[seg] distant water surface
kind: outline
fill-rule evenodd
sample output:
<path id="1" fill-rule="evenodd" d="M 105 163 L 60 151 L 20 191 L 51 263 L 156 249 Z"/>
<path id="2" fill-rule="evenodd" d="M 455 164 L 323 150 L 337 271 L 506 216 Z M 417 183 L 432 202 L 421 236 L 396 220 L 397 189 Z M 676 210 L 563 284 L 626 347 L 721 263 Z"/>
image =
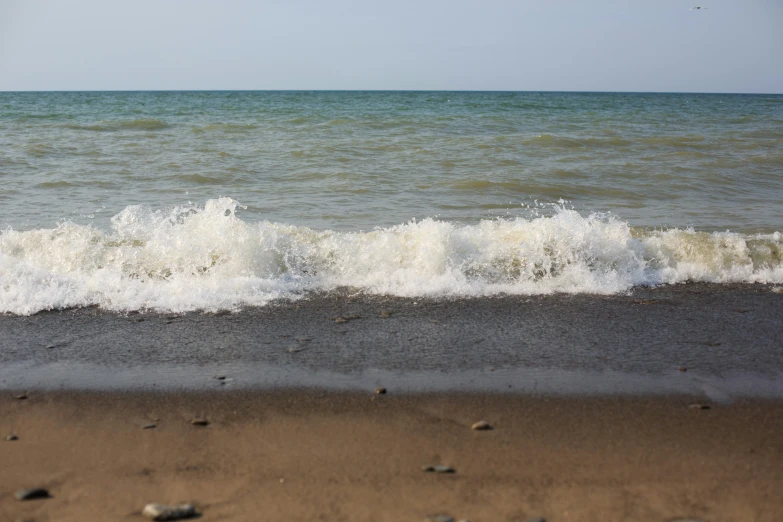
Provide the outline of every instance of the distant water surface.
<path id="1" fill-rule="evenodd" d="M 403 295 L 490 295 L 496 293 L 617 292 L 635 285 L 696 280 L 782 282 L 783 178 L 783 95 L 459 92 L 66 92 L 62 93 L 0 93 L 0 259 L 0 310 L 27 314 L 41 309 L 96 304 L 113 309 L 163 309 L 230 308 L 306 291 L 348 285 L 367 291 Z"/>

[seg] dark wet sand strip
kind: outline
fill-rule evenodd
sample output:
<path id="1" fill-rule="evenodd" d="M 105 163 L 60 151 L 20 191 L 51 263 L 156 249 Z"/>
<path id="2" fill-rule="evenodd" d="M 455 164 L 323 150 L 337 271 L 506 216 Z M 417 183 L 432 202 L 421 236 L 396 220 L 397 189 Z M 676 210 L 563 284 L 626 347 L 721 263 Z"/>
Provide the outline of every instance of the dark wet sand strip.
<path id="1" fill-rule="evenodd" d="M 627 295 L 600 296 L 592 295 L 517 296 L 465 299 L 423 299 L 357 295 L 345 291 L 231 313 L 121 314 L 89 309 L 48 312 L 28 317 L 0 316 L 0 388 L 75 387 L 183 387 L 206 390 L 218 384 L 210 377 L 226 373 L 229 387 L 316 386 L 347 389 L 389 384 L 416 392 L 448 388 L 522 392 L 541 391 L 651 393 L 658 378 L 663 392 L 685 393 L 708 388 L 718 395 L 783 396 L 783 296 L 771 285 L 723 285 L 691 284 L 635 289 Z"/>

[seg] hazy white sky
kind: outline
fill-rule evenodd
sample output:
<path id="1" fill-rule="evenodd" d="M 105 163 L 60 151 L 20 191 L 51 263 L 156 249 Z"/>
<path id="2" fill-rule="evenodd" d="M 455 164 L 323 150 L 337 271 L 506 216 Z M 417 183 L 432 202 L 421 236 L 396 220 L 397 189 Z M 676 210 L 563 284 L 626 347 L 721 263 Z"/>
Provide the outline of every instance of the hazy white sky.
<path id="1" fill-rule="evenodd" d="M 783 92 L 783 0 L 647 0 L 515 0 L 223 0 L 217 1 L 189 0 L 0 0 L 0 90 L 270 89 L 596 90 L 600 91 Z M 705 5 L 708 10 L 688 11 L 694 5 Z"/>

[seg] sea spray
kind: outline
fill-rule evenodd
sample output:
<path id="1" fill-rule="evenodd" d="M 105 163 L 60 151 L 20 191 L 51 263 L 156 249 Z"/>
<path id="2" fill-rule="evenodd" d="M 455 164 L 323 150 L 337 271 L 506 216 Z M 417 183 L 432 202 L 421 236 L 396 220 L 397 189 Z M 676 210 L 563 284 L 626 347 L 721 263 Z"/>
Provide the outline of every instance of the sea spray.
<path id="1" fill-rule="evenodd" d="M 52 229 L 0 231 L 0 312 L 25 315 L 44 310 L 95 305 L 113 311 L 146 310 L 173 311 L 237 309 L 244 306 L 262 306 L 277 298 L 298 298 L 310 292 L 352 287 L 367 293 L 402 296 L 465 297 L 516 294 L 585 293 L 608 294 L 623 292 L 637 285 L 655 285 L 693 281 L 719 283 L 736 282 L 783 283 L 783 237 L 780 233 L 748 235 L 729 232 L 704 233 L 689 229 L 645 230 L 636 228 L 609 214 L 583 214 L 561 205 L 545 216 L 486 220 L 471 225 L 428 218 L 364 232 L 339 232 L 271 222 L 246 222 L 237 215 L 238 202 L 226 197 L 207 201 L 203 206 L 188 205 L 162 209 L 130 205 L 111 219 L 111 231 L 65 222 Z"/>

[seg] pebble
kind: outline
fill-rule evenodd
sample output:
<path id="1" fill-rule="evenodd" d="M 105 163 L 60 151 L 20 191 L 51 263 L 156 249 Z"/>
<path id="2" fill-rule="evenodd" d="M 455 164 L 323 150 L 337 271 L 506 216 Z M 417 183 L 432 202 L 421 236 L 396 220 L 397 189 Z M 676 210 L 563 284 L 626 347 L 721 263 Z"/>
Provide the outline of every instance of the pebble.
<path id="1" fill-rule="evenodd" d="M 24 400 L 28 399 L 28 397 L 27 393 L 21 393 L 23 394 L 14 395 L 14 397 L 13 398 L 17 400 Z"/>
<path id="2" fill-rule="evenodd" d="M 157 425 L 153 423 L 149 424 L 147 424 L 141 427 L 141 429 L 145 430 L 149 429 L 153 429 L 157 427 Z"/>
<path id="3" fill-rule="evenodd" d="M 427 519 L 433 522 L 454 522 L 455 519 L 449 515 L 445 514 L 435 514 L 431 515 L 427 515 Z"/>
<path id="4" fill-rule="evenodd" d="M 386 318 L 391 317 L 392 313 L 391 311 L 381 311 L 379 315 L 382 318 Z"/>
<path id="5" fill-rule="evenodd" d="M 16 441 L 18 440 L 18 436 L 13 434 L 6 436 L 6 441 Z"/>
<path id="6" fill-rule="evenodd" d="M 708 410 L 712 408 L 709 405 L 696 403 L 697 404 L 690 404 L 688 407 L 693 410 Z"/>
<path id="7" fill-rule="evenodd" d="M 56 348 L 56 345 L 52 344 L 50 344 L 45 346 L 46 349 L 52 349 Z"/>
<path id="8" fill-rule="evenodd" d="M 14 495 L 17 500 L 22 501 L 30 500 L 35 499 L 48 498 L 50 497 L 49 493 L 46 489 L 40 488 L 30 488 L 26 489 L 18 490 Z"/>
<path id="9" fill-rule="evenodd" d="M 493 429 L 491 425 L 486 421 L 482 420 L 472 424 L 471 428 L 474 430 L 491 430 Z"/>
<path id="10" fill-rule="evenodd" d="M 223 381 L 224 379 L 225 381 L 226 377 L 225 375 L 217 375 L 213 377 L 214 379 Z"/>
<path id="11" fill-rule="evenodd" d="M 445 473 L 455 473 L 456 471 L 455 469 L 449 466 L 443 465 L 437 465 L 433 466 L 422 466 L 422 470 L 426 472 Z"/>
<path id="12" fill-rule="evenodd" d="M 141 515 L 156 521 L 165 521 L 191 518 L 197 516 L 195 506 L 191 504 L 185 504 L 172 506 L 154 503 L 150 503 L 145 506 Z"/>
<path id="13" fill-rule="evenodd" d="M 382 395 L 387 393 L 387 389 L 384 387 L 379 387 L 375 389 L 375 393 L 379 395 Z"/>
<path id="14" fill-rule="evenodd" d="M 546 522 L 546 519 L 541 517 L 537 518 L 535 518 L 527 520 L 527 522 Z"/>
<path id="15" fill-rule="evenodd" d="M 191 420 L 191 424 L 195 426 L 206 426 L 210 424 L 210 423 L 207 419 L 196 418 Z"/>
<path id="16" fill-rule="evenodd" d="M 680 372 L 687 372 L 687 368 L 683 366 L 682 365 L 679 369 Z"/>

